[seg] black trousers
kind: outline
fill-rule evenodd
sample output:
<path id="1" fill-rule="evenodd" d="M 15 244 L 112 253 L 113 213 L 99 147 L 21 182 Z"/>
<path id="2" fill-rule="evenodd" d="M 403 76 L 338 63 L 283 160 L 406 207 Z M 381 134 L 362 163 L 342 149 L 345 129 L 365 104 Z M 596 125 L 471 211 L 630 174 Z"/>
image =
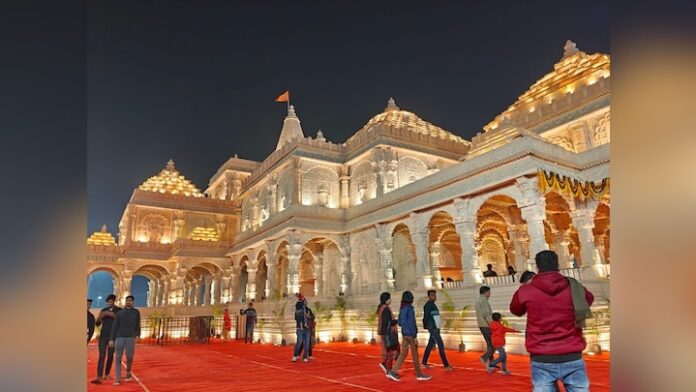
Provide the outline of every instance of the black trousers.
<path id="1" fill-rule="evenodd" d="M 492 339 L 491 332 L 490 328 L 486 327 L 479 327 L 480 330 L 485 340 L 487 346 L 485 353 L 481 357 L 484 361 L 488 361 L 490 363 L 493 359 L 493 355 L 495 350 L 492 343 Z"/>
<path id="2" fill-rule="evenodd" d="M 100 338 L 99 343 L 99 356 L 97 370 L 97 376 L 102 377 L 109 374 L 113 363 L 114 356 L 114 352 L 115 348 L 111 347 L 108 347 L 108 339 L 104 339 Z M 106 358 L 106 367 L 104 373 L 104 364 Z"/>

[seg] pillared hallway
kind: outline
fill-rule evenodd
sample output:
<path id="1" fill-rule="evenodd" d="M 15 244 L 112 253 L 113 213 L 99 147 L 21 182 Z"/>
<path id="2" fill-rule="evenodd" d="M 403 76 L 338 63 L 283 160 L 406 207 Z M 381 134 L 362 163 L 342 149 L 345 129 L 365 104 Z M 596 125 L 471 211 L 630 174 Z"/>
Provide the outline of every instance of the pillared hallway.
<path id="1" fill-rule="evenodd" d="M 448 349 L 447 357 L 456 370 L 446 373 L 440 365 L 439 356 L 434 349 L 429 361 L 437 366 L 425 370 L 434 377 L 431 381 L 423 382 L 416 381 L 411 362 L 407 361 L 401 371 L 402 381 L 398 383 L 388 380 L 378 366 L 380 350 L 378 345 L 342 343 L 318 344 L 314 351 L 315 360 L 308 363 L 290 362 L 292 348 L 267 345 L 245 345 L 239 342 L 216 342 L 209 345 L 137 346 L 133 370 L 135 380 L 114 387 L 111 380 L 100 385 L 88 383 L 88 392 L 115 390 L 123 392 L 136 391 L 164 392 L 183 391 L 299 391 L 303 392 L 340 391 L 422 391 L 425 385 L 430 389 L 445 390 L 506 392 L 531 391 L 528 356 L 508 355 L 508 368 L 513 374 L 507 377 L 496 373 L 488 376 L 479 360 L 480 352 L 461 353 Z M 608 353 L 597 356 L 586 356 L 592 392 L 609 391 L 610 362 Z M 88 381 L 95 377 L 98 352 L 97 347 L 89 347 Z M 420 358 L 425 347 L 419 346 Z"/>

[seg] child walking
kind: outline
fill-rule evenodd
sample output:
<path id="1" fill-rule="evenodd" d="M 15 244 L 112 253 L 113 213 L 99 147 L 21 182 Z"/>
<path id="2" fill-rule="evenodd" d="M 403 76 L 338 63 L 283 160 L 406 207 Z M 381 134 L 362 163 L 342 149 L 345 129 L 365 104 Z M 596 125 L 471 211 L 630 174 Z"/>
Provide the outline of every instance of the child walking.
<path id="1" fill-rule="evenodd" d="M 518 330 L 506 327 L 501 322 L 502 318 L 501 314 L 496 312 L 492 314 L 492 320 L 490 324 L 492 342 L 495 350 L 498 351 L 499 356 L 491 362 L 486 371 L 490 374 L 495 370 L 498 363 L 502 364 L 501 374 L 505 375 L 509 375 L 512 373 L 507 370 L 506 362 L 505 341 L 505 334 L 508 332 L 520 332 Z"/>
<path id="2" fill-rule="evenodd" d="M 405 291 L 402 295 L 401 306 L 398 318 L 398 323 L 402 330 L 403 340 L 400 354 L 394 367 L 385 375 L 392 380 L 397 381 L 401 381 L 398 375 L 398 371 L 403 363 L 408 352 L 410 350 L 412 354 L 413 363 L 416 373 L 418 381 L 426 381 L 431 379 L 431 376 L 422 373 L 418 359 L 417 342 L 416 338 L 417 334 L 417 327 L 415 317 L 415 312 L 413 306 L 413 294 L 409 291 Z"/>

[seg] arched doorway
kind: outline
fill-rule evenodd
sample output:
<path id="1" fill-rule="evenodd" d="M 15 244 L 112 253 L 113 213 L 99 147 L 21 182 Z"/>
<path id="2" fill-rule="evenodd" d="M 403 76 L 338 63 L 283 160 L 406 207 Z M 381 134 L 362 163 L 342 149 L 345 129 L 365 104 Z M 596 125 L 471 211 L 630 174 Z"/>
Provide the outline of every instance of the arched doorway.
<path id="1" fill-rule="evenodd" d="M 263 251 L 258 254 L 257 260 L 258 264 L 256 276 L 256 296 L 262 300 L 266 300 L 270 293 L 267 286 L 268 270 L 266 253 L 267 252 Z"/>
<path id="2" fill-rule="evenodd" d="M 429 222 L 429 231 L 430 235 L 429 242 L 430 258 L 431 268 L 436 268 L 433 272 L 433 280 L 436 285 L 439 279 L 440 284 L 438 287 L 443 287 L 445 281 L 457 281 L 462 280 L 461 256 L 462 256 L 460 237 L 456 230 L 452 217 L 448 213 L 443 211 L 439 211 L 432 216 Z"/>
<path id="3" fill-rule="evenodd" d="M 303 250 L 301 254 L 299 265 L 300 285 L 300 292 L 307 296 L 315 296 L 315 291 L 316 271 L 314 265 L 314 258 L 311 252 Z"/>
<path id="4" fill-rule="evenodd" d="M 518 271 L 525 270 L 528 250 L 526 226 L 516 202 L 512 197 L 505 195 L 494 195 L 486 200 L 477 211 L 477 231 L 476 238 L 477 242 L 479 266 L 483 272 L 487 271 L 487 265 L 491 264 L 492 268 L 499 276 L 508 274 L 508 266 L 512 266 Z"/>
<path id="5" fill-rule="evenodd" d="M 100 309 L 106 306 L 105 302 L 108 295 L 112 294 L 116 294 L 116 274 L 114 271 L 103 269 L 97 269 L 88 275 L 87 280 L 87 296 L 93 300 L 91 307 L 92 308 Z"/>
<path id="6" fill-rule="evenodd" d="M 412 241 L 409 228 L 404 224 L 398 224 L 394 229 L 392 233 L 392 257 L 394 268 L 394 272 L 395 286 L 396 290 L 405 290 L 415 288 L 417 283 L 416 272 L 416 257 L 415 246 Z"/>
<path id="7" fill-rule="evenodd" d="M 288 270 L 289 266 L 288 253 L 288 241 L 283 241 L 279 246 L 277 250 L 277 258 L 276 277 L 275 282 L 272 283 L 274 288 L 276 292 L 276 296 L 282 297 L 288 295 Z"/>

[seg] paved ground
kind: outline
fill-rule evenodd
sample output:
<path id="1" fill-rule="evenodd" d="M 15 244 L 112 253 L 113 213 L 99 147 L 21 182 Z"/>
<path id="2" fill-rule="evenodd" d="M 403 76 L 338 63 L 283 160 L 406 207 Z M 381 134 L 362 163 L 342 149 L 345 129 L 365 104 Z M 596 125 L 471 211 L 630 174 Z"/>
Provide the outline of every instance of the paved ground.
<path id="1" fill-rule="evenodd" d="M 445 390 L 507 392 L 530 391 L 529 361 L 527 356 L 509 355 L 508 366 L 513 375 L 487 374 L 478 358 L 481 353 L 473 352 L 460 353 L 448 349 L 447 357 L 456 370 L 445 373 L 436 350 L 431 355 L 430 362 L 436 366 L 425 371 L 433 377 L 431 381 L 416 381 L 412 363 L 406 362 L 400 373 L 403 381 L 396 383 L 386 378 L 378 366 L 380 351 L 377 345 L 342 343 L 317 344 L 314 352 L 315 360 L 308 363 L 291 363 L 291 348 L 268 345 L 246 345 L 237 341 L 225 342 L 214 342 L 209 345 L 137 346 L 133 370 L 135 380 L 115 387 L 110 381 L 100 385 L 88 383 L 88 391 L 93 392 L 106 390 L 163 392 L 168 391 L 296 391 L 306 392 L 341 391 L 422 391 L 425 383 L 430 388 Z M 609 391 L 609 354 L 586 357 L 592 392 Z M 97 347 L 89 347 L 88 381 L 95 377 L 98 352 Z M 424 347 L 419 347 L 421 357 Z"/>

